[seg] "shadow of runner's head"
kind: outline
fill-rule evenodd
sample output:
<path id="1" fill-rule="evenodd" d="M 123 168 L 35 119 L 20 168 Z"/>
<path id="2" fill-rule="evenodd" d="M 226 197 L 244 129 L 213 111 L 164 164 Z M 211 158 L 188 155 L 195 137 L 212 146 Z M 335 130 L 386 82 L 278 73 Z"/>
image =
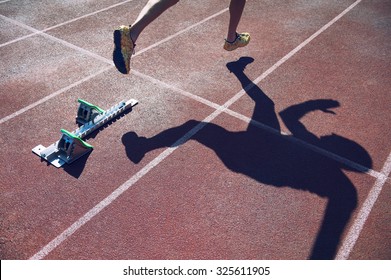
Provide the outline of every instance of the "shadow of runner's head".
<path id="1" fill-rule="evenodd" d="M 341 168 L 346 170 L 360 172 L 366 172 L 372 168 L 372 159 L 368 152 L 360 145 L 356 142 L 336 134 L 332 133 L 331 135 L 321 136 L 319 141 L 322 148 L 332 153 L 342 157 L 360 165 L 355 168 L 351 165 L 341 164 Z"/>

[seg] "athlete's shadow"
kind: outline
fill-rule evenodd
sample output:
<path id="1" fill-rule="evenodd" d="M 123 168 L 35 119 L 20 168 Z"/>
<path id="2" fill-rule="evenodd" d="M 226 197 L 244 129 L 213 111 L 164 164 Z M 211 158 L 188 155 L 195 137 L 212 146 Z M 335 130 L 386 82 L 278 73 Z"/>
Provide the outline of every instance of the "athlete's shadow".
<path id="1" fill-rule="evenodd" d="M 308 259 L 330 259 L 334 258 L 344 230 L 357 204 L 357 193 L 355 187 L 342 170 L 345 169 L 360 172 L 298 144 L 297 138 L 311 144 L 336 153 L 371 169 L 372 161 L 368 153 L 356 143 L 343 137 L 333 134 L 319 138 L 307 130 L 300 120 L 306 114 L 313 111 L 319 110 L 325 113 L 333 113 L 330 109 L 340 106 L 335 100 L 313 100 L 292 106 L 279 113 L 281 117 L 293 136 L 285 136 L 280 134 L 280 127 L 272 100 L 244 74 L 245 66 L 253 61 L 253 58 L 244 57 L 235 62 L 228 63 L 227 68 L 234 73 L 248 94 L 255 101 L 255 107 L 252 118 L 252 122 L 244 132 L 231 132 L 222 127 L 212 123 L 208 124 L 191 138 L 213 150 L 225 165 L 234 172 L 242 173 L 264 184 L 277 187 L 289 187 L 299 190 L 310 192 L 328 200 L 322 223 Z M 124 135 L 122 140 L 128 156 L 134 163 L 138 163 L 147 152 L 158 148 L 172 146 L 174 142 L 194 127 L 204 123 L 192 120 L 180 126 L 166 130 L 150 138 L 138 137 L 133 131 Z M 275 133 L 255 126 L 260 123 L 267 126 Z"/>

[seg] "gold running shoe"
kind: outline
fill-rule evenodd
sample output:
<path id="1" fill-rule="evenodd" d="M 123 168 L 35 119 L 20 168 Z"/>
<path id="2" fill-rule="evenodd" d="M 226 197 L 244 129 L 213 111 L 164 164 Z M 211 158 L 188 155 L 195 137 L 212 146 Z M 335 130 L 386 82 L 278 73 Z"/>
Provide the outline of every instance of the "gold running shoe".
<path id="1" fill-rule="evenodd" d="M 224 49 L 228 51 L 232 51 L 240 47 L 245 47 L 249 43 L 251 38 L 249 33 L 242 33 L 238 34 L 237 32 L 237 36 L 234 42 L 229 42 L 226 40 L 225 39 Z"/>
<path id="2" fill-rule="evenodd" d="M 136 45 L 133 42 L 130 36 L 130 26 L 123 26 L 118 27 L 114 32 L 114 45 L 115 45 L 113 53 L 113 61 L 116 67 L 121 73 L 126 74 L 130 73 L 130 61 L 131 57 L 134 53 L 134 49 Z"/>

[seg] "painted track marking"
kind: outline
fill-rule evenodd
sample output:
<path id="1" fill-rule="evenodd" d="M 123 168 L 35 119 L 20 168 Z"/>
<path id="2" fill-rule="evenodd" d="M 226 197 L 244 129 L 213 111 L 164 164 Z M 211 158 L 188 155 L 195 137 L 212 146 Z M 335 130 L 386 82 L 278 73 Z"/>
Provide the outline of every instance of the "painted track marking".
<path id="1" fill-rule="evenodd" d="M 39 105 L 64 92 L 101 74 L 109 69 L 105 68 L 96 73 L 84 78 L 45 97 L 7 116 L 0 119 L 0 124 L 4 123 L 18 116 Z M 40 33 L 40 35 L 82 53 L 87 55 L 107 64 L 111 65 L 110 69 L 111 68 L 114 67 L 112 60 L 107 59 L 90 51 L 86 50 L 61 39 L 55 37 L 51 35 L 44 33 Z M 141 50 L 134 55 L 134 57 L 141 54 L 148 50 L 152 49 L 180 35 L 186 31 L 183 30 L 171 35 L 164 39 L 156 43 Z M 205 19 L 190 26 L 185 29 L 187 31 L 198 26 L 206 21 L 218 16 L 227 11 L 227 8 L 212 15 Z M 39 31 L 31 27 L 24 24 L 8 18 L 0 14 L 0 17 L 14 24 L 34 32 L 39 32 Z"/>
<path id="2" fill-rule="evenodd" d="M 371 176 L 377 178 L 383 174 L 345 158 L 331 152 L 309 143 L 296 137 L 291 135 L 292 137 L 287 138 L 287 140 L 296 144 L 300 145 L 313 151 L 352 168 L 360 172 Z M 203 98 L 199 96 L 183 90 L 159 80 L 147 75 L 132 69 L 133 74 L 151 82 L 158 85 L 158 86 L 163 87 L 197 101 L 215 109 L 219 109 L 220 105 Z M 232 110 L 228 108 L 225 108 L 224 113 L 241 120 L 247 123 L 255 126 L 270 133 L 277 135 L 289 135 L 291 134 L 281 131 L 279 131 L 260 122 L 254 120 L 250 118 Z M 250 87 L 245 90 L 251 90 L 251 87 Z M 243 92 L 242 96 L 245 94 Z"/>
<path id="3" fill-rule="evenodd" d="M 0 124 L 1 124 L 22 114 L 28 111 L 29 110 L 34 108 L 57 96 L 63 93 L 64 92 L 69 90 L 103 73 L 112 68 L 111 66 L 104 68 L 101 70 L 84 78 L 57 91 L 33 103 L 5 117 L 0 120 Z"/>
<path id="4" fill-rule="evenodd" d="M 65 25 L 90 16 L 98 14 L 98 13 L 106 11 L 111 9 L 125 4 L 133 1 L 135 0 L 128 0 L 121 2 L 93 12 L 86 14 L 82 16 L 71 19 L 66 21 L 47 28 L 41 30 L 26 28 L 33 32 L 32 34 L 25 35 L 10 41 L 0 44 L 0 48 L 7 45 L 26 39 L 33 36 L 39 35 L 43 33 L 51 30 Z M 16 23 L 17 21 L 13 24 L 15 24 L 25 29 L 27 25 L 22 26 L 18 23 Z M 5 2 L 12 1 L 10 0 L 6 1 L 3 1 Z M 3 16 L 3 19 L 8 17 Z M 0 4 L 3 3 L 3 2 L 0 2 Z"/>
<path id="5" fill-rule="evenodd" d="M 340 249 L 337 254 L 336 259 L 339 260 L 344 260 L 348 259 L 351 252 L 358 239 L 361 232 L 368 217 L 371 212 L 373 207 L 379 196 L 391 172 L 391 153 L 390 153 L 381 171 L 382 175 L 378 177 L 370 191 L 359 212 L 345 239 L 344 240 Z"/>
<path id="6" fill-rule="evenodd" d="M 250 89 L 254 86 L 250 84 L 250 85 L 236 94 L 223 105 L 219 106 L 214 112 L 207 117 L 200 123 L 179 139 L 170 147 L 166 149 L 158 156 L 143 168 L 94 207 L 63 232 L 55 238 L 29 259 L 41 259 L 48 255 L 52 251 L 79 229 L 93 218 L 116 199 L 150 171 L 176 150 L 180 145 L 184 143 L 204 127 L 208 123 L 224 112 Z M 260 76 L 252 82 L 254 85 L 260 82 L 309 43 L 362 1 L 363 0 L 358 0 L 346 9 L 340 14 L 320 29 L 298 46 L 277 62 Z"/>
<path id="7" fill-rule="evenodd" d="M 19 110 L 7 116 L 0 119 L 0 124 L 8 121 L 20 115 L 73 88 L 105 72 L 114 67 L 112 61 L 94 53 L 48 34 L 39 31 L 27 25 L 0 15 L 0 16 L 14 24 L 36 33 L 40 32 L 40 35 L 46 37 L 51 40 L 89 56 L 111 66 L 101 70 L 69 85 Z M 297 52 L 323 32 L 359 3 L 362 0 L 358 0 L 340 14 L 304 41 L 298 46 L 286 55 L 256 79 L 252 83 L 257 84 L 271 73 Z M 292 136 L 291 141 L 298 143 L 312 150 L 351 167 L 359 171 L 375 177 L 379 176 L 379 172 L 372 170 L 339 156 Z M 189 93 L 132 69 L 135 75 L 151 81 L 202 103 L 215 109 L 221 106 L 191 93 Z M 156 43 L 137 52 L 134 57 L 160 45 L 220 15 L 229 10 L 226 8 L 178 32 L 167 37 Z M 244 95 L 251 87 L 242 90 L 240 95 L 229 105 L 225 108 L 224 112 L 230 115 L 273 133 L 280 133 L 273 129 L 229 109 L 227 108 Z M 126 1 L 101 10 L 106 10 L 111 8 L 130 1 Z M 95 14 L 100 11 L 97 11 L 90 14 Z M 54 28 L 52 27 L 45 30 Z M 75 19 L 69 22 L 77 20 Z"/>

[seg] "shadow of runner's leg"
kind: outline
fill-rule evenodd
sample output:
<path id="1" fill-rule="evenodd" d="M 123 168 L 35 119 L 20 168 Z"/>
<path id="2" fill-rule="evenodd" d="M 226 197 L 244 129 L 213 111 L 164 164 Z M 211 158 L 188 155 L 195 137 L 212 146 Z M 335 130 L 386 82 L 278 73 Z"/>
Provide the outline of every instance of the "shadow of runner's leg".
<path id="1" fill-rule="evenodd" d="M 246 92 L 248 96 L 252 98 L 255 103 L 254 112 L 253 110 L 252 120 L 259 122 L 263 124 L 280 132 L 280 126 L 275 109 L 275 105 L 272 99 L 269 98 L 257 85 L 252 82 L 244 72 L 246 66 L 254 61 L 254 59 L 250 57 L 241 57 L 239 60 L 232 62 L 227 63 L 227 67 L 237 78 L 240 82 L 243 88 Z M 257 130 L 259 129 L 250 124 L 249 125 L 247 131 L 248 132 L 253 129 Z"/>

